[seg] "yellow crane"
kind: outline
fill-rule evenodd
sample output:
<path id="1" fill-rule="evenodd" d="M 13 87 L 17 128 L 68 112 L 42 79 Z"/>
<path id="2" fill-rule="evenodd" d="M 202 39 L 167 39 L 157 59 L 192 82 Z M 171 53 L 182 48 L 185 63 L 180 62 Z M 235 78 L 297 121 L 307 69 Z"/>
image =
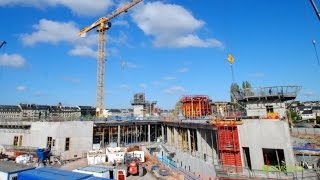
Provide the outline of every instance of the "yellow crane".
<path id="1" fill-rule="evenodd" d="M 104 75 L 105 71 L 106 51 L 106 30 L 108 30 L 111 26 L 110 20 L 124 12 L 127 12 L 129 8 L 133 7 L 134 6 L 144 0 L 132 0 L 132 1 L 114 11 L 109 15 L 100 18 L 92 24 L 89 26 L 80 30 L 79 34 L 81 37 L 85 37 L 86 33 L 98 27 L 97 31 L 98 33 L 98 54 L 97 59 L 98 57 L 97 70 L 97 85 L 96 104 L 96 115 L 97 117 L 101 117 L 103 116 L 104 106 Z"/>

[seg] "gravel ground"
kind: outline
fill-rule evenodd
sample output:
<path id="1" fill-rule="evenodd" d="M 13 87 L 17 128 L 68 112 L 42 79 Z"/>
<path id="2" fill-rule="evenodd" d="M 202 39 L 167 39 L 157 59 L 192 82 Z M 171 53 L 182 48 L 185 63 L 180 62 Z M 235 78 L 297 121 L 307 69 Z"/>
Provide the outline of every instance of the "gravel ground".
<path id="1" fill-rule="evenodd" d="M 156 178 L 149 172 L 147 172 L 143 177 L 135 176 L 130 175 L 130 176 L 127 177 L 127 180 L 154 180 L 158 179 Z"/>
<path id="2" fill-rule="evenodd" d="M 86 158 L 82 158 L 84 159 L 81 159 L 65 164 L 64 165 L 60 167 L 60 169 L 67 170 L 71 171 L 78 168 L 79 167 L 83 167 L 87 166 L 88 163 Z"/>

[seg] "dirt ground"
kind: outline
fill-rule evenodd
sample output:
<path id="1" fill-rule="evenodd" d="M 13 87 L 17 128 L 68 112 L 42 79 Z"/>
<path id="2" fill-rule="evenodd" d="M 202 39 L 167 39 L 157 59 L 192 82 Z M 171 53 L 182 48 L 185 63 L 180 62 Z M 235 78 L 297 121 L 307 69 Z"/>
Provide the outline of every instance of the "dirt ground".
<path id="1" fill-rule="evenodd" d="M 87 158 L 83 158 L 78 160 L 62 165 L 64 166 L 59 167 L 61 168 L 59 169 L 67 170 L 71 171 L 80 167 L 84 167 L 88 165 L 88 163 Z"/>

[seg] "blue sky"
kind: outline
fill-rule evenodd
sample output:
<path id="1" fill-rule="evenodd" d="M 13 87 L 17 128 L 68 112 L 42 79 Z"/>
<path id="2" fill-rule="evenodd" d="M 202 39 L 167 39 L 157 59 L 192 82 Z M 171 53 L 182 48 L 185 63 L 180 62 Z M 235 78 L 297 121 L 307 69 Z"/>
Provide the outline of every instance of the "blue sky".
<path id="1" fill-rule="evenodd" d="M 134 93 L 144 92 L 148 100 L 157 100 L 159 108 L 172 108 L 182 95 L 197 94 L 209 95 L 214 101 L 229 101 L 229 88 L 232 81 L 230 67 L 226 59 L 229 52 L 235 57 L 234 68 L 236 82 L 248 81 L 256 87 L 283 85 L 298 85 L 302 87 L 297 100 L 319 100 L 320 90 L 319 80 L 320 70 L 313 47 L 312 40 L 320 41 L 320 23 L 313 10 L 309 0 L 247 0 L 243 1 L 233 0 L 188 0 L 180 1 L 176 0 L 150 1 L 146 0 L 123 14 L 111 20 L 113 26 L 107 33 L 107 53 L 105 88 L 105 108 L 128 108 Z M 94 2 L 86 0 L 71 1 L 61 0 L 0 0 L 1 33 L 0 39 L 8 42 L 0 51 L 0 104 L 36 103 L 53 105 L 61 102 L 66 105 L 95 105 L 96 91 L 96 66 L 97 32 L 91 31 L 86 38 L 80 38 L 77 34 L 80 29 L 93 23 L 96 19 L 109 13 L 127 1 L 120 0 L 95 0 Z"/>

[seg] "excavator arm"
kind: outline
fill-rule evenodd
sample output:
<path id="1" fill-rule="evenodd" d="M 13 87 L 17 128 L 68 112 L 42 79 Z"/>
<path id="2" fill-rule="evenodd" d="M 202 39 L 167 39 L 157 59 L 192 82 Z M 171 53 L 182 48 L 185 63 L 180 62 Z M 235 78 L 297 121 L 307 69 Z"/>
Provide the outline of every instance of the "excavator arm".
<path id="1" fill-rule="evenodd" d="M 104 28 L 105 23 L 111 20 L 111 19 L 124 12 L 127 12 L 129 8 L 130 8 L 142 1 L 144 0 L 134 0 L 124 6 L 121 7 L 114 11 L 109 15 L 104 17 L 99 18 L 98 20 L 89 26 L 80 30 L 79 35 L 81 36 L 85 36 L 86 33 L 99 26 L 103 28 Z"/>

